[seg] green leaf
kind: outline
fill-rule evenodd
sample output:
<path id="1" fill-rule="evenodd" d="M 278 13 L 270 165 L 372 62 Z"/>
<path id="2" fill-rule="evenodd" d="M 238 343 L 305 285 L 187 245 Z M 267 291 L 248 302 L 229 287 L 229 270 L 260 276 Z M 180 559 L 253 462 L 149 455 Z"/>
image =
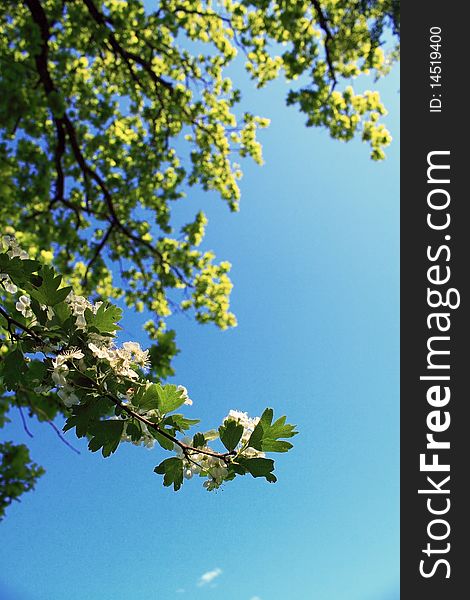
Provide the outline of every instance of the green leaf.
<path id="1" fill-rule="evenodd" d="M 242 457 L 238 457 L 237 462 L 249 472 L 255 478 L 259 477 L 263 477 L 267 479 L 267 481 L 273 483 L 277 481 L 277 478 L 271 473 L 274 469 L 274 461 L 270 459 L 262 458 L 255 458 L 247 459 Z"/>
<path id="2" fill-rule="evenodd" d="M 152 384 L 146 388 L 142 387 L 137 394 L 136 393 L 133 399 L 133 403 L 141 409 L 146 411 L 158 408 L 158 400 L 159 396 L 157 390 L 157 384 Z"/>
<path id="3" fill-rule="evenodd" d="M 175 491 L 179 490 L 183 482 L 183 461 L 175 456 L 164 461 L 154 469 L 155 473 L 164 475 L 163 485 L 169 487 L 172 483 Z"/>
<path id="4" fill-rule="evenodd" d="M 47 367 L 42 361 L 36 360 L 31 360 L 27 365 L 27 372 L 25 378 L 28 384 L 33 386 L 38 385 L 38 383 L 42 381 L 47 371 Z"/>
<path id="5" fill-rule="evenodd" d="M 247 473 L 247 469 L 240 464 L 234 462 L 230 464 L 228 468 L 229 472 L 232 472 L 239 475 L 244 475 Z"/>
<path id="6" fill-rule="evenodd" d="M 115 407 L 110 401 L 105 398 L 100 398 L 98 399 L 93 399 L 84 404 L 74 405 L 72 408 L 72 415 L 67 419 L 62 431 L 67 431 L 75 427 L 77 437 L 84 437 L 93 426 L 99 419 L 99 418 L 108 414 Z"/>
<path id="7" fill-rule="evenodd" d="M 135 441 L 139 441 L 142 436 L 142 430 L 141 425 L 139 421 L 134 421 L 136 422 L 128 422 L 126 429 L 126 434 L 130 436 L 132 441 L 137 442 Z"/>
<path id="8" fill-rule="evenodd" d="M 177 431 L 184 431 L 195 425 L 201 421 L 198 419 L 186 419 L 183 415 L 179 414 L 172 414 L 174 415 L 169 415 L 164 418 L 161 423 L 163 425 L 168 425 L 173 428 Z"/>
<path id="9" fill-rule="evenodd" d="M 39 272 L 38 285 L 30 285 L 26 288 L 32 298 L 34 298 L 40 303 L 51 307 L 64 301 L 72 289 L 70 286 L 59 289 L 62 279 L 61 275 L 55 275 L 55 271 L 52 267 L 42 266 Z"/>
<path id="10" fill-rule="evenodd" d="M 123 431 L 124 423 L 122 420 L 108 420 L 95 423 L 90 429 L 92 437 L 88 445 L 90 451 L 94 452 L 102 448 L 102 456 L 107 457 L 114 453 L 119 445 Z"/>
<path id="11" fill-rule="evenodd" d="M 122 329 L 117 323 L 122 318 L 122 309 L 109 303 L 102 303 L 95 314 L 90 310 L 86 308 L 85 317 L 88 325 L 97 329 L 99 333 L 109 333 Z"/>
<path id="12" fill-rule="evenodd" d="M 41 326 L 44 326 L 47 321 L 47 311 L 42 309 L 38 301 L 33 297 L 31 297 L 31 308 L 38 321 Z"/>
<path id="13" fill-rule="evenodd" d="M 159 387 L 158 391 L 159 397 L 159 408 L 162 413 L 168 413 L 173 411 L 181 406 L 185 402 L 185 397 L 182 391 L 177 389 L 177 386 L 172 384 L 168 384 L 163 387 L 159 384 L 157 384 Z"/>
<path id="14" fill-rule="evenodd" d="M 292 444 L 286 441 L 268 440 L 262 442 L 263 450 L 267 452 L 277 452 L 281 453 L 289 451 L 293 446 Z"/>
<path id="15" fill-rule="evenodd" d="M 149 349 L 149 355 L 151 362 L 152 368 L 156 375 L 161 379 L 165 379 L 174 374 L 174 370 L 171 366 L 171 360 L 179 351 L 175 342 L 175 331 L 169 330 L 170 331 L 160 332 L 156 333 L 157 344 L 152 345 Z"/>
<path id="16" fill-rule="evenodd" d="M 160 446 L 166 450 L 171 451 L 174 449 L 174 442 L 173 442 L 153 428 L 149 428 L 149 430 L 152 436 L 156 439 Z M 171 436 L 171 432 L 167 432 L 170 433 Z"/>
<path id="17" fill-rule="evenodd" d="M 249 440 L 249 446 L 257 450 L 271 452 L 286 452 L 293 447 L 289 442 L 279 441 L 279 438 L 290 438 L 297 434 L 294 425 L 286 424 L 286 419 L 285 415 L 273 423 L 273 410 L 268 407 L 263 413 L 258 423 L 252 433 Z"/>
<path id="18" fill-rule="evenodd" d="M 164 414 L 171 412 L 183 404 L 185 399 L 182 393 L 182 391 L 177 389 L 177 386 L 170 384 L 163 386 L 159 383 L 154 383 L 144 390 L 143 393 L 137 395 L 134 401 L 141 408 L 145 410 L 157 409 Z"/>
<path id="19" fill-rule="evenodd" d="M 48 105 L 55 117 L 60 118 L 64 117 L 65 109 L 65 102 L 63 96 L 57 91 L 53 90 L 48 93 L 46 98 Z"/>
<path id="20" fill-rule="evenodd" d="M 1 368 L 0 370 L 6 389 L 12 391 L 16 389 L 22 380 L 27 370 L 27 365 L 23 354 L 20 350 L 16 349 L 12 352 L 11 352 L 1 359 Z"/>
<path id="21" fill-rule="evenodd" d="M 24 445 L 15 445 L 11 442 L 0 442 L 0 480 L 1 484 L 0 505 L 0 521 L 2 520 L 6 508 L 15 500 L 19 501 L 19 496 L 25 492 L 34 489 L 37 479 L 46 472 L 29 458 L 29 449 Z"/>
<path id="22" fill-rule="evenodd" d="M 54 312 L 55 316 L 59 322 L 59 323 L 64 324 L 67 320 L 71 315 L 71 311 L 69 305 L 65 302 L 61 302 L 54 307 Z"/>
<path id="23" fill-rule="evenodd" d="M 206 444 L 206 440 L 204 434 L 198 432 L 193 436 L 192 445 L 194 447 L 204 447 Z"/>
<path id="24" fill-rule="evenodd" d="M 206 441 L 211 441 L 216 439 L 219 438 L 219 433 L 217 430 L 213 429 L 207 431 L 203 434 L 204 436 Z"/>
<path id="25" fill-rule="evenodd" d="M 62 414 L 63 404 L 62 400 L 60 400 L 55 392 L 49 392 L 45 394 L 36 394 L 28 390 L 28 393 L 17 392 L 17 398 L 19 403 L 26 406 L 31 405 L 38 421 L 42 422 L 47 421 L 53 421 L 60 411 Z"/>
<path id="26" fill-rule="evenodd" d="M 221 441 L 229 452 L 233 451 L 239 442 L 243 434 L 244 429 L 242 425 L 233 419 L 225 420 L 223 425 L 219 427 L 219 432 Z"/>
<path id="27" fill-rule="evenodd" d="M 40 262 L 33 260 L 22 260 L 18 257 L 11 258 L 5 253 L 0 253 L 0 273 L 8 274 L 14 283 L 18 286 L 22 287 L 29 282 L 32 273 L 37 272 L 40 268 Z"/>
<path id="28" fill-rule="evenodd" d="M 255 427 L 249 439 L 248 444 L 250 447 L 260 451 L 262 450 L 262 445 L 264 432 L 263 427 L 260 421 Z"/>

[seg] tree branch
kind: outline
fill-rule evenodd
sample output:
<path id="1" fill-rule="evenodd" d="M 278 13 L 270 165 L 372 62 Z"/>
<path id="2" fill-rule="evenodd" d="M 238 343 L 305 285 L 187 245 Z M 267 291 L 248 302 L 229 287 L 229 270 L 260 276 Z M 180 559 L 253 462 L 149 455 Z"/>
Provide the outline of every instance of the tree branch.
<path id="1" fill-rule="evenodd" d="M 32 329 L 13 318 L 9 314 L 4 308 L 0 306 L 0 314 L 7 320 L 8 328 L 11 334 L 11 326 L 13 325 L 20 329 L 29 335 L 37 342 L 41 345 L 45 344 L 40 336 L 35 333 Z"/>
<path id="2" fill-rule="evenodd" d="M 182 442 L 155 423 L 131 409 L 130 407 L 120 401 L 117 397 L 102 389 L 98 382 L 85 373 L 80 372 L 81 376 L 86 378 L 92 385 L 94 390 L 103 396 L 109 399 L 114 404 L 135 419 L 141 422 L 175 444 L 182 450 L 184 455 L 188 458 L 194 453 L 202 454 L 214 457 L 222 460 L 227 463 L 230 462 L 230 458 L 236 454 L 235 451 L 220 453 L 214 451 L 210 451 L 188 445 Z M 46 343 L 37 334 L 11 317 L 5 309 L 0 306 L 0 312 L 7 320 L 15 324 L 24 331 L 33 336 L 35 340 L 39 340 L 42 346 Z M 53 424 L 51 425 L 56 429 Z"/>
<path id="3" fill-rule="evenodd" d="M 334 38 L 332 34 L 329 26 L 328 21 L 323 12 L 319 0 L 312 0 L 312 4 L 314 8 L 317 15 L 319 24 L 321 28 L 325 34 L 325 39 L 324 44 L 326 59 L 331 77 L 333 81 L 332 90 L 338 83 L 330 51 L 330 43 L 334 41 Z"/>
<path id="4" fill-rule="evenodd" d="M 17 406 L 21 419 L 24 431 L 30 438 L 33 438 L 33 436 L 29 430 L 27 426 L 26 422 L 22 409 L 21 405 L 17 402 L 16 401 Z"/>
<path id="5" fill-rule="evenodd" d="M 125 49 L 117 40 L 113 31 L 109 29 L 108 24 L 113 22 L 101 13 L 92 0 L 83 0 L 90 14 L 96 23 L 104 28 L 108 34 L 108 38 L 112 48 L 115 53 L 122 58 L 128 67 L 132 77 L 137 83 L 141 84 L 134 72 L 131 62 L 132 61 L 140 65 L 153 81 L 155 86 L 161 85 L 169 90 L 173 90 L 173 85 L 169 82 L 157 75 L 154 71 L 151 64 L 139 55 Z"/>
<path id="6" fill-rule="evenodd" d="M 145 424 L 149 428 L 153 429 L 182 449 L 183 453 L 188 457 L 188 453 L 199 453 L 218 458 L 226 462 L 230 462 L 230 457 L 234 456 L 237 452 L 233 451 L 224 453 L 220 453 L 212 451 L 208 451 L 185 444 L 167 432 L 158 425 L 132 410 L 130 407 L 122 403 L 119 399 L 108 393 L 102 393 L 117 406 L 134 418 Z M 95 385 L 98 384 L 92 380 Z"/>
<path id="7" fill-rule="evenodd" d="M 84 276 L 82 280 L 82 285 L 85 286 L 87 285 L 88 274 L 95 261 L 97 260 L 107 241 L 114 227 L 114 223 L 111 223 L 109 227 L 103 236 L 101 240 L 97 246 L 93 255 L 89 262 L 88 262 Z"/>

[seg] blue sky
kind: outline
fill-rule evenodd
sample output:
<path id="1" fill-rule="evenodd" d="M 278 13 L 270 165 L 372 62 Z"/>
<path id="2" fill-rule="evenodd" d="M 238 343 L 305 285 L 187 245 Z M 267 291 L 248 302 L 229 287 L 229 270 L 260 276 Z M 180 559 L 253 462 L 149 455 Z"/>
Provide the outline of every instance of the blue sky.
<path id="1" fill-rule="evenodd" d="M 233 263 L 233 308 L 240 325 L 226 333 L 176 316 L 170 324 L 178 330 L 177 382 L 186 385 L 194 402 L 187 416 L 202 417 L 204 430 L 215 426 L 232 407 L 257 415 L 268 405 L 299 426 L 293 452 L 277 456 L 277 485 L 241 477 L 216 494 L 206 492 L 198 480 L 189 481 L 178 494 L 162 487 L 161 478 L 151 472 L 163 455 L 157 450 L 123 446 L 110 460 L 87 452 L 84 444 L 76 443 L 83 451 L 79 457 L 67 449 L 47 426 L 32 425 L 34 440 L 27 439 L 18 418 L 2 435 L 29 443 L 34 459 L 48 470 L 35 491 L 11 508 L 0 528 L 0 600 L 154 600 L 398 600 L 399 568 L 399 398 L 398 394 L 399 288 L 398 69 L 378 84 L 390 112 L 386 121 L 395 138 L 385 163 L 370 162 L 367 147 L 358 141 L 346 144 L 331 140 L 325 132 L 304 127 L 304 118 L 284 103 L 286 86 L 280 81 L 259 92 L 244 86 L 244 101 L 254 113 L 272 118 L 271 127 L 261 134 L 266 164 L 261 168 L 245 163 L 240 214 L 230 214 L 225 204 L 214 196 L 193 189 L 177 209 L 181 215 L 204 209 L 210 218 L 205 247 Z M 145 340 L 138 330 L 141 318 L 127 317 L 124 337 Z"/>

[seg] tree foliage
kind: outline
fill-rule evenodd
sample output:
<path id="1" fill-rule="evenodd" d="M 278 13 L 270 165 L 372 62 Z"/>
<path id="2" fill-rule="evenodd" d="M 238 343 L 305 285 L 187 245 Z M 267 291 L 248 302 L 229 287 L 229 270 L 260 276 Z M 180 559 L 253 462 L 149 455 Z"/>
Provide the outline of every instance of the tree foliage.
<path id="1" fill-rule="evenodd" d="M 241 61 L 256 86 L 260 88 L 282 75 L 291 85 L 285 101 L 305 114 L 307 126 L 325 127 L 333 138 L 345 141 L 359 135 L 369 146 L 372 158 L 380 161 L 391 138 L 380 118 L 387 113 L 377 92 L 361 88 L 361 75 L 383 76 L 398 56 L 393 40 L 400 34 L 397 0 L 219 0 L 162 0 L 149 7 L 139 0 L 8 0 L 0 6 L 0 222 L 3 234 L 16 237 L 14 244 L 7 241 L 0 256 L 3 357 L 4 407 L 14 403 L 25 407 L 40 420 L 52 422 L 58 413 L 64 414 L 79 434 L 90 435 L 90 450 L 115 451 L 119 425 L 106 419 L 116 407 L 109 397 L 99 409 L 77 390 L 75 362 L 66 361 L 79 404 L 68 406 L 57 387 L 43 393 L 35 378 L 50 382 L 58 355 L 76 347 L 91 361 L 90 339 L 76 332 L 82 327 L 92 335 L 112 338 L 119 319 L 118 308 L 103 303 L 93 313 L 97 301 L 121 298 L 130 309 L 150 312 L 153 318 L 144 324 L 152 343 L 148 352 L 149 370 L 144 373 L 153 395 L 145 410 L 157 410 L 173 435 L 185 429 L 183 417 L 166 415 L 161 394 L 170 394 L 168 386 L 158 388 L 173 372 L 171 361 L 177 350 L 174 331 L 167 329 L 167 318 L 175 311 L 190 311 L 201 324 L 211 322 L 223 329 L 237 324 L 230 310 L 230 265 L 202 247 L 207 218 L 201 210 L 184 226 L 176 228 L 171 208 L 196 186 L 217 193 L 233 212 L 239 209 L 241 163 L 246 157 L 263 164 L 258 133 L 270 120 L 240 109 L 241 89 L 226 73 L 233 62 Z M 166 484 L 180 485 L 180 467 L 188 457 L 166 459 L 157 469 Z M 41 359 L 26 360 L 31 349 L 22 344 L 30 335 L 46 336 L 51 349 Z M 237 471 L 273 477 L 267 459 L 256 457 L 256 463 L 238 464 Z M 251 448 L 258 452 L 286 450 L 288 442 L 266 437 Z M 219 434 L 228 452 L 239 431 L 230 421 Z M 71 315 L 71 297 L 92 301 L 81 315 Z M 129 436 L 136 441 L 144 423 L 132 416 Z M 97 383 L 109 360 L 94 355 Z M 157 442 L 169 446 L 167 437 L 153 428 Z M 12 305 L 12 288 L 25 292 Z M 28 258 L 15 254 L 18 242 Z M 124 394 L 119 385 L 112 394 Z"/>

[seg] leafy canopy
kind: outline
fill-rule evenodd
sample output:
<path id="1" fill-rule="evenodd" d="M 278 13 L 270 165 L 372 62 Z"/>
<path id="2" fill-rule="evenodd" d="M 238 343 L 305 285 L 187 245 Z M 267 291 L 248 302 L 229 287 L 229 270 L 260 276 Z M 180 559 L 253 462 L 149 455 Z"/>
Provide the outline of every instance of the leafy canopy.
<path id="1" fill-rule="evenodd" d="M 213 252 L 200 249 L 208 219 L 201 211 L 179 230 L 172 224 L 171 207 L 195 185 L 216 192 L 234 212 L 239 206 L 240 159 L 248 157 L 262 164 L 262 153 L 256 134 L 270 121 L 239 109 L 241 91 L 226 73 L 232 61 L 241 60 L 258 88 L 283 75 L 292 85 L 286 100 L 306 115 L 307 125 L 325 127 L 335 139 L 348 140 L 358 134 L 369 144 L 373 159 L 380 159 L 391 138 L 380 119 L 386 112 L 377 92 L 354 90 L 352 81 L 362 74 L 384 75 L 397 55 L 395 49 L 384 51 L 384 38 L 391 31 L 397 34 L 398 10 L 395 0 L 246 1 L 165 0 L 151 4 L 156 10 L 146 10 L 142 1 L 100 0 L 25 0 L 1 5 L 0 159 L 1 191 L 0 222 L 33 256 L 54 263 L 78 293 L 109 298 L 123 296 L 128 305 L 140 311 L 147 307 L 155 316 L 146 329 L 162 350 L 157 358 L 170 360 L 176 349 L 165 329 L 165 321 L 172 311 L 191 311 L 198 321 L 226 328 L 237 323 L 230 309 L 229 262 L 217 262 Z"/>

